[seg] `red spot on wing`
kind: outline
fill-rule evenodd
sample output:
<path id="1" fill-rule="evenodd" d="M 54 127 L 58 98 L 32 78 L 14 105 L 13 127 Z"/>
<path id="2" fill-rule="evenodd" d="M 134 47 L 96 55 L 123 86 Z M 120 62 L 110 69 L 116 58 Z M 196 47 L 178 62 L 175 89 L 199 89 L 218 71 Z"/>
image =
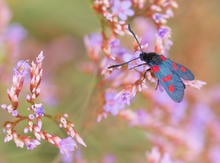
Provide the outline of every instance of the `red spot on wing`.
<path id="1" fill-rule="evenodd" d="M 174 86 L 173 85 L 169 85 L 168 88 L 168 89 L 170 92 L 174 92 Z"/>
<path id="2" fill-rule="evenodd" d="M 165 61 L 166 61 L 166 57 L 165 57 L 162 55 L 160 55 L 160 58 Z"/>
<path id="3" fill-rule="evenodd" d="M 186 72 L 186 69 L 183 67 L 180 68 L 182 72 Z"/>
<path id="4" fill-rule="evenodd" d="M 178 69 L 177 65 L 174 61 L 173 63 L 173 67 L 176 71 Z"/>
<path id="5" fill-rule="evenodd" d="M 162 78 L 162 81 L 165 82 L 170 81 L 172 79 L 172 75 L 170 74 L 169 73 L 166 77 Z"/>
<path id="6" fill-rule="evenodd" d="M 156 72 L 160 71 L 160 69 L 158 65 L 155 65 L 151 67 L 151 70 L 156 73 Z"/>

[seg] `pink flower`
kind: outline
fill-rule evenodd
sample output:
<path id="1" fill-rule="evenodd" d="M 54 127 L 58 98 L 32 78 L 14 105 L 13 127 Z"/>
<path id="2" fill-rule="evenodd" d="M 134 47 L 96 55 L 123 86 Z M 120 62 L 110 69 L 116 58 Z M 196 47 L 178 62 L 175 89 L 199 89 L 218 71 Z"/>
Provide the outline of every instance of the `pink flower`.
<path id="1" fill-rule="evenodd" d="M 25 144 L 28 150 L 32 150 L 38 146 L 39 144 L 40 146 L 40 142 L 38 140 L 30 139 L 26 142 L 25 143 Z"/>
<path id="2" fill-rule="evenodd" d="M 64 139 L 63 139 L 59 142 L 59 146 L 60 152 L 62 155 L 70 155 L 77 147 L 77 145 L 75 141 L 72 137 L 68 137 Z"/>
<path id="3" fill-rule="evenodd" d="M 132 5 L 131 1 L 125 0 L 127 1 L 114 0 L 112 10 L 113 14 L 114 14 L 120 18 L 120 19 L 124 21 L 128 19 L 127 18 L 128 16 L 132 16 L 134 15 L 134 11 L 131 9 L 130 8 Z"/>
<path id="4" fill-rule="evenodd" d="M 88 49 L 88 53 L 91 58 L 97 60 L 99 56 L 100 50 L 101 52 L 102 41 L 103 41 L 101 33 L 95 34 L 93 33 L 88 36 L 85 36 L 84 38 L 84 42 L 87 49 Z"/>
<path id="5" fill-rule="evenodd" d="M 136 90 L 134 89 L 130 90 L 123 90 L 116 95 L 115 98 L 116 101 L 121 104 L 125 104 L 130 105 L 130 101 L 136 94 Z"/>
<path id="6" fill-rule="evenodd" d="M 17 110 L 13 110 L 12 112 L 12 116 L 16 117 L 17 115 L 18 117 L 18 111 Z"/>
<path id="7" fill-rule="evenodd" d="M 26 62 L 28 61 L 20 60 L 16 65 L 14 68 L 14 74 L 17 75 L 25 76 L 28 72 L 29 70 L 29 64 Z"/>
<path id="8" fill-rule="evenodd" d="M 169 28 L 165 27 L 160 27 L 159 31 L 158 29 L 158 34 L 162 39 L 166 37 L 168 34 L 169 36 L 170 30 L 169 32 Z"/>
<path id="9" fill-rule="evenodd" d="M 165 24 L 167 22 L 166 17 L 165 15 L 159 13 L 155 13 L 153 16 L 153 20 L 154 19 L 156 23 L 160 23 Z"/>
<path id="10" fill-rule="evenodd" d="M 38 106 L 40 107 L 37 107 L 35 111 L 36 117 L 41 116 L 45 115 L 44 114 L 44 110 L 43 106 Z"/>
<path id="11" fill-rule="evenodd" d="M 208 83 L 205 82 L 200 80 L 193 80 L 191 81 L 187 80 L 183 80 L 184 84 L 187 85 L 188 85 L 195 88 L 199 89 Z"/>
<path id="12" fill-rule="evenodd" d="M 122 48 L 120 45 L 120 40 L 118 39 L 114 39 L 110 41 L 110 50 L 111 48 L 110 52 L 113 58 L 117 57 L 115 56 L 119 57 L 123 57 L 123 55 L 127 53 L 126 49 Z"/>
<path id="13" fill-rule="evenodd" d="M 41 51 L 37 57 L 36 60 L 37 65 L 38 64 L 42 64 L 42 62 L 44 58 L 43 51 Z"/>
<path id="14" fill-rule="evenodd" d="M 105 97 L 106 102 L 104 106 L 104 110 L 107 112 L 111 113 L 113 115 L 117 115 L 120 109 L 121 110 L 125 108 L 125 104 L 124 103 L 120 103 L 115 99 L 116 93 L 112 92 L 106 92 Z"/>

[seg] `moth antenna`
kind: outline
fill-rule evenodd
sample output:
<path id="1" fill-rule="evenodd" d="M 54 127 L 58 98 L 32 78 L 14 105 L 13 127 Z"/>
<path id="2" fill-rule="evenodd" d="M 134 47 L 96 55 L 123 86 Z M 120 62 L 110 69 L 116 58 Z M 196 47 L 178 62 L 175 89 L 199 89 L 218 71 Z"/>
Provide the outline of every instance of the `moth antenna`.
<path id="1" fill-rule="evenodd" d="M 130 26 L 130 24 L 128 24 L 128 29 L 131 33 L 137 42 L 140 49 L 143 54 L 143 51 L 139 42 L 136 36 L 132 30 Z"/>
<path id="2" fill-rule="evenodd" d="M 117 67 L 122 66 L 131 62 L 140 58 L 141 57 L 136 57 L 138 58 L 135 58 L 129 61 L 119 64 L 113 65 L 108 67 L 108 69 L 112 68 L 116 68 Z M 143 54 L 143 51 L 139 42 L 136 36 L 132 30 L 130 26 L 130 24 L 128 24 L 128 29 L 131 33 L 137 42 L 140 49 Z"/>
<path id="3" fill-rule="evenodd" d="M 131 62 L 140 58 L 141 57 L 136 57 L 138 58 L 135 58 L 129 61 L 125 62 L 121 64 L 113 65 L 109 67 L 108 68 L 108 69 L 117 67 L 122 66 Z"/>

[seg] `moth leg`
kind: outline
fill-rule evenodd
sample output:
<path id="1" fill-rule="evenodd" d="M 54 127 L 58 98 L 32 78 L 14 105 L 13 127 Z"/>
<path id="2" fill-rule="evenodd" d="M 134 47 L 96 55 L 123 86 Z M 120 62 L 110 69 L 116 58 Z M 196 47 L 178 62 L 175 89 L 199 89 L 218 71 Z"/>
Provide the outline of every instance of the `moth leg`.
<path id="1" fill-rule="evenodd" d="M 157 80 L 157 84 L 155 89 L 156 91 L 159 85 L 159 80 Z"/>
<path id="2" fill-rule="evenodd" d="M 143 63 L 141 64 L 140 64 L 136 66 L 129 68 L 129 70 L 131 70 L 137 67 L 144 66 L 142 65 L 147 65 L 147 63 Z"/>
<path id="3" fill-rule="evenodd" d="M 146 70 L 143 76 L 143 78 L 141 82 L 141 84 L 146 77 L 146 73 L 151 70 L 150 68 Z"/>

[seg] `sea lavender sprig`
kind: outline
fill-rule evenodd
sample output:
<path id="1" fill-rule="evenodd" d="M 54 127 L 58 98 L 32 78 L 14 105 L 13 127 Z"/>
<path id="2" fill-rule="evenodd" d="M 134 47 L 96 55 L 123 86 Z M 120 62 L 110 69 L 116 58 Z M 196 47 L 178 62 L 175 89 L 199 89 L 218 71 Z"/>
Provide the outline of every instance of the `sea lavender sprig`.
<path id="1" fill-rule="evenodd" d="M 174 16 L 173 9 L 178 7 L 176 0 L 127 0 L 125 5 L 125 1 L 95 0 L 93 3 L 93 7 L 100 19 L 101 27 L 101 33 L 93 34 L 85 37 L 85 43 L 89 57 L 93 60 L 93 65 L 90 72 L 95 72 L 98 78 L 100 74 L 105 74 L 103 78 L 99 77 L 97 87 L 101 95 L 99 99 L 102 106 L 98 106 L 103 109 L 98 114 L 98 123 L 102 118 L 106 118 L 109 113 L 124 120 L 132 127 L 137 127 L 147 132 L 146 137 L 153 147 L 152 152 L 146 154 L 147 160 L 154 162 L 176 162 L 176 158 L 181 161 L 200 160 L 202 151 L 200 142 L 195 139 L 194 131 L 188 128 L 191 124 L 186 114 L 192 108 L 187 96 L 194 97 L 191 93 L 193 89 L 189 89 L 188 93 L 186 93 L 186 97 L 181 104 L 176 104 L 161 92 L 160 84 L 155 92 L 156 79 L 153 73 L 147 72 L 144 80 L 144 71 L 150 67 L 146 66 L 131 69 L 140 64 L 138 60 L 132 62 L 125 66 L 108 69 L 109 66 L 125 62 L 138 57 L 141 52 L 136 41 L 132 46 L 125 39 L 121 39 L 127 34 L 131 35 L 126 25 L 130 24 L 137 34 L 137 38 L 143 51 L 148 52 L 154 52 L 168 57 L 169 51 L 173 43 L 171 39 L 171 29 L 167 24 L 168 20 Z M 137 94 L 140 94 L 145 100 L 148 105 L 144 105 L 142 110 L 132 110 L 130 104 L 134 102 Z M 192 81 L 183 81 L 186 86 L 191 86 L 199 89 L 207 83 L 197 80 Z M 191 152 L 193 153 L 190 159 L 186 157 Z M 196 98 L 195 103 L 200 102 Z"/>
<path id="2" fill-rule="evenodd" d="M 144 77 L 145 70 L 149 68 L 147 65 L 142 67 L 132 68 L 141 63 L 137 60 L 128 64 L 128 68 L 124 66 L 118 68 L 106 69 L 111 65 L 128 61 L 133 59 L 139 56 L 140 50 L 137 43 L 134 43 L 132 48 L 124 47 L 121 44 L 121 40 L 119 39 L 119 35 L 129 34 L 127 27 L 128 22 L 136 22 L 132 25 L 138 29 L 138 21 L 146 22 L 139 26 L 147 25 L 154 29 L 152 34 L 145 30 L 140 38 L 137 36 L 143 50 L 153 52 L 167 56 L 169 54 L 169 50 L 172 44 L 171 35 L 171 29 L 166 25 L 168 20 L 174 16 L 173 9 L 179 7 L 175 0 L 168 0 L 136 1 L 127 0 L 125 1 L 95 0 L 93 3 L 93 8 L 101 18 L 102 29 L 100 33 L 84 37 L 89 56 L 94 62 L 93 72 L 98 68 L 98 73 L 101 73 L 105 75 L 104 79 L 100 83 L 108 85 L 109 88 L 111 88 L 111 92 L 115 92 L 114 103 L 119 103 L 111 106 L 121 106 L 119 107 L 112 107 L 112 110 L 107 107 L 112 100 L 108 101 L 108 98 L 104 98 L 103 105 L 104 103 L 104 111 L 108 112 L 114 115 L 120 110 L 126 107 L 119 104 L 124 103 L 129 105 L 137 93 L 141 91 L 145 94 L 145 91 L 150 91 L 146 89 L 152 82 L 156 84 L 155 76 L 148 71 Z M 192 86 L 199 88 L 205 84 L 205 82 L 198 82 L 197 80 L 190 82 L 186 81 L 186 85 Z M 109 91 L 108 90 L 103 93 L 106 97 L 112 96 L 108 95 Z M 106 115 L 101 112 L 99 118 Z M 109 36 L 107 29 L 108 29 L 112 32 Z M 117 93 L 116 93 L 119 87 L 121 90 Z M 135 18 L 141 16 L 145 18 Z M 151 20 L 151 24 L 149 23 L 149 19 Z M 123 23 L 123 27 L 119 26 Z"/>
<path id="3" fill-rule="evenodd" d="M 78 148 L 78 143 L 86 147 L 86 145 L 82 139 L 74 128 L 74 124 L 66 118 L 68 118 L 68 114 L 58 114 L 54 117 L 50 115 L 45 113 L 45 108 L 42 103 L 36 102 L 37 97 L 40 95 L 40 89 L 39 87 L 42 80 L 43 70 L 42 66 L 44 57 L 43 52 L 41 52 L 36 59 L 36 61 L 32 61 L 30 66 L 28 60 L 24 61 L 22 60 L 18 62 L 14 69 L 13 82 L 11 88 L 7 91 L 9 99 L 11 103 L 10 105 L 2 104 L 1 107 L 14 117 L 17 118 L 13 121 L 8 121 L 4 122 L 3 126 L 6 136 L 4 141 L 7 142 L 13 140 L 17 146 L 22 148 L 25 144 L 28 150 L 32 150 L 39 145 L 41 140 L 45 140 L 52 144 L 60 149 L 61 154 L 67 154 L 74 151 Z M 19 104 L 18 97 L 23 87 L 25 75 L 29 73 L 30 75 L 30 93 L 32 94 L 26 96 L 26 100 L 31 105 L 26 109 L 30 112 L 29 115 L 22 115 L 22 108 L 19 108 Z M 64 130 L 69 137 L 63 139 L 56 135 L 51 134 L 44 130 L 43 129 L 43 125 L 42 118 L 48 118 L 57 123 L 58 123 L 60 128 L 64 128 Z M 18 134 L 16 128 L 21 122 L 26 122 L 27 124 L 24 129 L 24 134 L 30 133 L 34 134 L 35 138 L 31 138 L 30 136 L 26 136 L 22 134 Z"/>

